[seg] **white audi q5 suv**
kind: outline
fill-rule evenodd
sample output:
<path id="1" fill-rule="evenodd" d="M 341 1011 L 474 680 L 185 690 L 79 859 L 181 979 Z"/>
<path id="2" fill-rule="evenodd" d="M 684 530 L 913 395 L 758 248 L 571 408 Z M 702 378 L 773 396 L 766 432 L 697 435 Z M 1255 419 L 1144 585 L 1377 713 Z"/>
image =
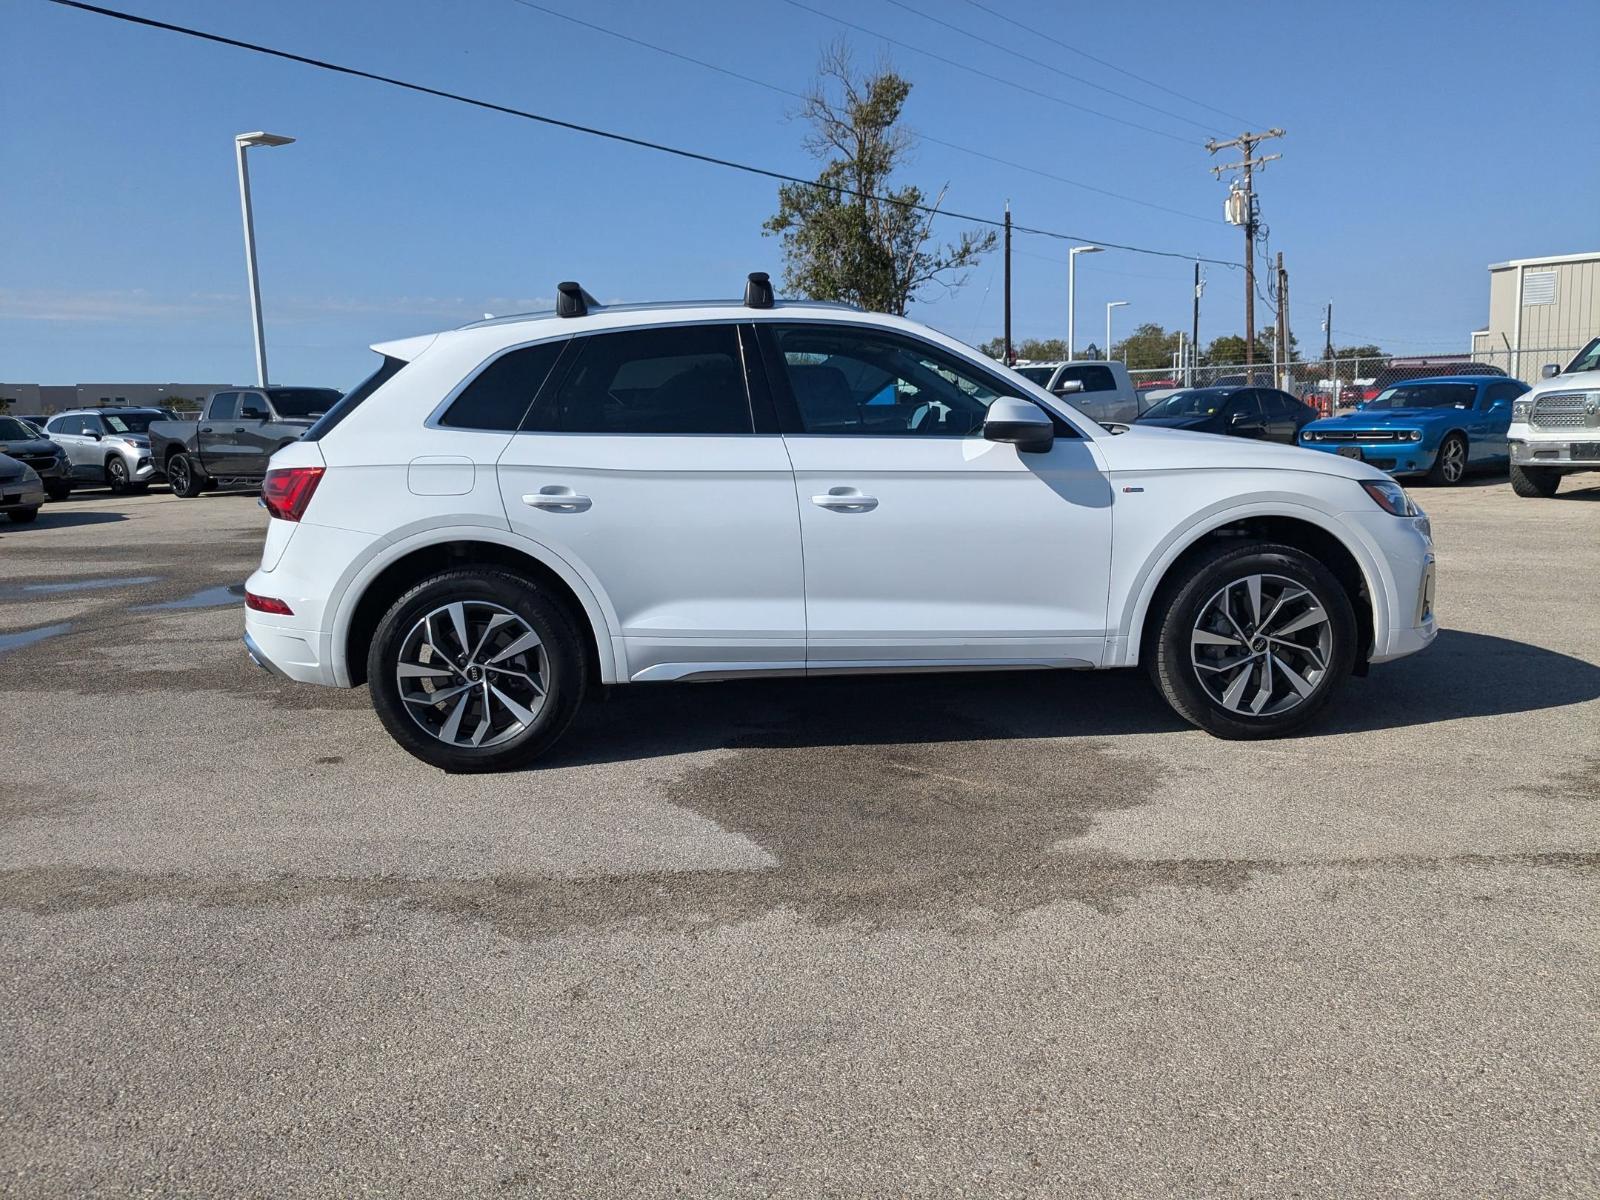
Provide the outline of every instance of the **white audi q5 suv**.
<path id="1" fill-rule="evenodd" d="M 1359 461 L 1254 441 L 1137 427 L 1116 434 L 967 346 L 910 320 L 828 305 L 775 302 L 765 275 L 755 274 L 742 302 L 599 306 L 576 284 L 560 285 L 557 309 L 377 346 L 381 367 L 272 462 L 262 493 L 271 518 L 259 569 L 247 581 L 246 646 L 257 663 L 303 683 L 369 687 L 378 718 L 408 752 L 448 771 L 500 770 L 528 763 L 557 741 L 590 687 L 650 681 L 897 671 L 1145 667 L 1178 714 L 1220 737 L 1253 738 L 1292 731 L 1324 708 L 1345 676 L 1423 648 L 1436 636 L 1429 523 L 1394 481 Z"/>

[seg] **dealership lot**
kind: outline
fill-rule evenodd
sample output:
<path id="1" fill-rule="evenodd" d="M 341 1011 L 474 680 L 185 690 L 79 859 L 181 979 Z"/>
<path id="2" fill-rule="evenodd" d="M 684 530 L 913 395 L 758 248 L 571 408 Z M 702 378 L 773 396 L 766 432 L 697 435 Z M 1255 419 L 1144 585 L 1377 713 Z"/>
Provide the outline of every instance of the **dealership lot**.
<path id="1" fill-rule="evenodd" d="M 574 1194 L 1592 1195 L 1599 1184 L 1600 1050 L 1593 1033 L 1600 926 L 1594 875 L 1600 841 L 1600 475 L 1570 478 L 1555 501 L 1516 500 L 1504 482 L 1413 493 L 1434 518 L 1443 632 L 1433 649 L 1354 681 L 1312 735 L 1268 744 L 1222 743 L 1181 725 L 1140 676 L 1000 675 L 653 686 L 592 703 L 546 766 L 508 777 L 444 777 L 403 754 L 380 729 L 364 694 L 298 687 L 251 668 L 240 646 L 239 584 L 255 563 L 265 517 L 248 495 L 114 497 L 91 491 L 45 509 L 33 527 L 0 525 L 0 659 L 9 768 L 0 779 L 0 1013 L 0 1191 L 25 1195 L 121 1193 L 475 1195 Z"/>

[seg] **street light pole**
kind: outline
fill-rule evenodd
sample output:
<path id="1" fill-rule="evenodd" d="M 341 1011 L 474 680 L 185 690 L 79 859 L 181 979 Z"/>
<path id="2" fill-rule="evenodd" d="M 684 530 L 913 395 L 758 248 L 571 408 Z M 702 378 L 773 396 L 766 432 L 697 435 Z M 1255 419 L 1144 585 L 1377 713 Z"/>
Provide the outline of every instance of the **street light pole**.
<path id="1" fill-rule="evenodd" d="M 1073 361 L 1075 357 L 1075 273 L 1076 257 L 1081 253 L 1100 252 L 1103 248 L 1093 245 L 1087 245 L 1069 248 L 1069 281 L 1067 347 L 1066 361 Z"/>
<path id="2" fill-rule="evenodd" d="M 1125 306 L 1130 302 L 1124 301 L 1107 302 L 1106 309 L 1106 345 L 1103 353 L 1107 361 L 1111 361 L 1112 329 L 1112 310 L 1117 307 Z"/>
<path id="3" fill-rule="evenodd" d="M 248 280 L 250 294 L 258 386 L 266 387 L 268 382 L 267 365 L 254 233 L 252 208 L 246 152 L 249 147 L 256 146 L 275 147 L 292 143 L 295 138 L 258 131 L 236 135 L 235 144 Z"/>

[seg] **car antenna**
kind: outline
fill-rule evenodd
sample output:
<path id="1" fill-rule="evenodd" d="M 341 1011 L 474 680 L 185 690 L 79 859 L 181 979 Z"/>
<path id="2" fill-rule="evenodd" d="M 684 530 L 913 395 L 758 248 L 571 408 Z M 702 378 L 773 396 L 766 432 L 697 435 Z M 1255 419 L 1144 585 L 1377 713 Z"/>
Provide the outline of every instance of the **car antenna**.
<path id="1" fill-rule="evenodd" d="M 774 307 L 775 297 L 768 272 L 749 272 L 744 292 L 744 303 L 746 307 L 768 309 Z"/>

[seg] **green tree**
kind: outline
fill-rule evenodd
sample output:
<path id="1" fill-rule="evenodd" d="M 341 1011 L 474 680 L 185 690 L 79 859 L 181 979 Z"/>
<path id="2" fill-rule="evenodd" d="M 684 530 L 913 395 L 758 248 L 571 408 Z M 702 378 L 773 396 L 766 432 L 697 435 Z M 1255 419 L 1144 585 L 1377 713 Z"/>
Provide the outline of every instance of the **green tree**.
<path id="1" fill-rule="evenodd" d="M 1141 325 L 1125 339 L 1113 347 L 1111 358 L 1124 360 L 1130 370 L 1169 368 L 1179 347 L 1179 333 L 1166 331 L 1160 324 L 1146 323 Z"/>
<path id="2" fill-rule="evenodd" d="M 817 80 L 806 96 L 800 113 L 811 125 L 805 148 L 825 164 L 815 184 L 783 184 L 779 189 L 779 211 L 764 223 L 764 233 L 781 236 L 785 260 L 785 288 L 813 299 L 851 302 L 870 310 L 903 315 L 921 290 L 934 283 L 953 291 L 966 282 L 966 271 L 996 244 L 994 232 L 963 231 L 955 241 L 940 246 L 932 241 L 933 214 L 912 206 L 940 207 L 943 191 L 931 201 L 916 185 L 893 186 L 892 177 L 914 148 L 913 134 L 898 123 L 912 84 L 884 66 L 858 76 L 846 45 L 838 41 L 824 50 Z"/>
<path id="3" fill-rule="evenodd" d="M 1245 360 L 1246 341 L 1241 335 L 1224 335 L 1214 339 L 1202 354 L 1202 362 L 1206 365 L 1243 365 Z M 1255 344 L 1254 362 L 1258 365 L 1266 364 L 1270 367 L 1272 360 L 1272 349 L 1269 341 L 1258 334 Z"/>

